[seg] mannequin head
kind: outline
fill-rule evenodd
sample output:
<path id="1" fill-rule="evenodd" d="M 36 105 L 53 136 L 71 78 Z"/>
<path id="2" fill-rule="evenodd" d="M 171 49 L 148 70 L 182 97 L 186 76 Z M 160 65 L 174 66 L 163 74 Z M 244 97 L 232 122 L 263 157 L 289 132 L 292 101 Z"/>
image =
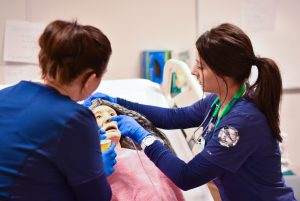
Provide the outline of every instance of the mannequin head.
<path id="1" fill-rule="evenodd" d="M 92 99 L 92 103 L 89 108 L 94 114 L 96 118 L 98 126 L 106 131 L 106 137 L 112 140 L 117 139 L 120 144 L 122 148 L 134 149 L 142 150 L 141 146 L 129 138 L 125 136 L 121 136 L 121 134 L 117 126 L 117 122 L 112 122 L 110 119 L 111 116 L 122 115 L 127 115 L 132 117 L 142 126 L 148 131 L 152 133 L 156 136 L 163 140 L 166 147 L 173 152 L 174 152 L 171 146 L 169 141 L 166 137 L 164 133 L 157 129 L 150 121 L 140 114 L 134 111 L 128 109 L 122 106 L 99 98 Z"/>
<path id="2" fill-rule="evenodd" d="M 113 116 L 117 116 L 117 114 L 115 110 L 108 106 L 104 105 L 98 105 L 93 108 L 92 111 L 94 113 L 98 126 L 102 128 L 102 129 L 106 131 L 106 138 L 111 140 L 114 142 L 118 143 L 120 139 L 121 135 L 117 125 L 117 122 L 109 120 Z"/>

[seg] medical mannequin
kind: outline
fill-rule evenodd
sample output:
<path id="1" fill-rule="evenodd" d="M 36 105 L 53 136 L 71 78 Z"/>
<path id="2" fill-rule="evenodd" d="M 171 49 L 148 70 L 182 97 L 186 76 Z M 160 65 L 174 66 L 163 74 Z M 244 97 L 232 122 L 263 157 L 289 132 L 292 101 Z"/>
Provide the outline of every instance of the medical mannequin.
<path id="1" fill-rule="evenodd" d="M 167 201 L 171 200 L 174 201 L 185 201 L 182 192 L 164 175 L 161 172 L 154 164 L 149 161 L 147 157 L 143 152 L 136 150 L 132 150 L 135 145 L 130 144 L 131 140 L 129 139 L 124 139 L 120 141 L 121 134 L 118 128 L 116 121 L 111 121 L 111 117 L 117 116 L 117 113 L 113 107 L 122 112 L 122 114 L 130 114 L 140 120 L 142 119 L 140 115 L 121 106 L 96 99 L 89 108 L 91 109 L 95 116 L 98 126 L 102 129 L 100 139 L 109 139 L 122 146 L 116 146 L 115 150 L 117 154 L 117 165 L 114 167 L 115 171 L 108 179 L 112 189 L 112 201 L 135 200 Z M 149 122 L 143 119 L 144 125 L 151 127 Z M 162 134 L 161 136 L 167 145 L 168 141 Z"/>
<path id="2" fill-rule="evenodd" d="M 111 121 L 110 118 L 117 115 L 116 111 L 108 106 L 104 105 L 100 105 L 96 107 L 92 109 L 92 110 L 94 114 L 98 125 L 101 129 L 105 131 L 105 135 L 107 139 L 109 139 L 114 142 L 118 144 L 120 140 L 121 136 L 121 134 L 118 128 L 117 123 L 116 121 Z"/>
<path id="3" fill-rule="evenodd" d="M 128 115 L 132 117 L 149 132 L 159 138 L 166 148 L 167 148 L 175 154 L 174 150 L 165 134 L 154 126 L 149 120 L 139 113 L 124 107 L 116 103 L 112 103 L 108 101 L 90 97 L 84 101 L 83 105 L 90 108 L 93 112 L 97 121 L 97 122 L 101 129 L 100 132 L 106 131 L 105 136 L 110 139 L 111 137 L 116 139 L 115 141 L 117 144 L 120 140 L 120 147 L 136 150 L 142 150 L 141 146 L 137 143 L 129 138 L 125 136 L 120 136 L 120 132 L 115 121 L 111 122 L 109 118 L 108 120 L 109 115 L 110 117 L 118 115 Z"/>

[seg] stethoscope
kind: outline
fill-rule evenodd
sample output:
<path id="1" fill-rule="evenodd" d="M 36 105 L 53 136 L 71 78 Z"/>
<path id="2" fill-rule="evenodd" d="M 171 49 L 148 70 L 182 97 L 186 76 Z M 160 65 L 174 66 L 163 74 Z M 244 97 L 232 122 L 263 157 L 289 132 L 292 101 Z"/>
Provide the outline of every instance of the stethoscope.
<path id="1" fill-rule="evenodd" d="M 211 106 L 204 119 L 200 125 L 194 132 L 191 139 L 192 140 L 194 144 L 205 146 L 205 144 L 206 138 L 208 133 L 211 133 L 211 137 L 213 136 L 216 128 L 220 122 L 223 117 L 231 110 L 233 106 L 242 96 L 246 90 L 246 84 L 243 84 L 242 86 L 236 93 L 231 100 L 224 108 L 219 117 L 217 119 L 217 116 L 221 107 L 221 103 L 218 97 L 214 100 Z M 210 115 L 211 117 L 207 125 L 203 128 L 204 123 L 205 123 Z M 216 123 L 215 124 L 212 122 L 216 121 Z M 191 144 L 191 141 L 188 143 Z"/>

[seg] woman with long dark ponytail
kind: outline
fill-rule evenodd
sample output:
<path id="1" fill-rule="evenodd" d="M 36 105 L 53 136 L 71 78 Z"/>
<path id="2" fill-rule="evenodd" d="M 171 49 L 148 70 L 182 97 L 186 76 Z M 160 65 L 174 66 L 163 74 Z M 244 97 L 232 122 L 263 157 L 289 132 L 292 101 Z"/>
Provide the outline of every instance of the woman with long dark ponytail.
<path id="1" fill-rule="evenodd" d="M 223 24 L 218 27 L 207 32 L 200 37 L 196 43 L 197 48 L 201 57 L 212 70 L 221 77 L 226 76 L 234 78 L 236 82 L 240 85 L 248 80 L 252 66 L 256 66 L 258 70 L 258 77 L 255 83 L 247 89 L 246 94 L 265 115 L 274 131 L 274 137 L 281 142 L 283 138 L 280 136 L 279 119 L 279 107 L 282 91 L 282 84 L 280 72 L 276 63 L 271 58 L 263 58 L 255 56 L 251 42 L 248 36 L 239 28 L 231 24 Z"/>
<path id="2" fill-rule="evenodd" d="M 99 97 L 112 101 L 143 114 L 158 127 L 166 129 L 183 129 L 193 127 L 202 127 L 200 135 L 196 135 L 192 138 L 195 146 L 202 144 L 204 148 L 189 162 L 185 163 L 168 150 L 152 135 L 144 129 L 129 116 L 119 116 L 111 119 L 117 121 L 122 134 L 128 136 L 145 147 L 145 153 L 177 186 L 186 191 L 211 181 L 217 186 L 222 201 L 272 201 L 295 200 L 293 190 L 285 184 L 281 171 L 281 160 L 279 148 L 279 144 L 282 140 L 279 123 L 279 107 L 282 90 L 282 84 L 280 72 L 277 65 L 273 60 L 256 56 L 249 38 L 241 29 L 234 25 L 226 23 L 218 26 L 202 34 L 196 42 L 197 53 L 196 62 L 192 70 L 204 91 L 210 93 L 206 97 L 187 107 L 170 109 L 138 104 L 119 98 L 113 98 L 104 94 L 98 94 L 89 99 Z M 252 69 L 255 65 L 258 70 L 258 78 L 251 86 L 248 80 Z"/>

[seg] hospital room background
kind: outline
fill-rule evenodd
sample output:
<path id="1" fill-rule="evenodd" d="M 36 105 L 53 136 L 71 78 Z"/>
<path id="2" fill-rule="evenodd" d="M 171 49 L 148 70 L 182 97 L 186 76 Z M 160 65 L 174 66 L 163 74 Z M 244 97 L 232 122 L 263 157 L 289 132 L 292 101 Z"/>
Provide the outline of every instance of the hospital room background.
<path id="1" fill-rule="evenodd" d="M 238 25 L 245 30 L 252 40 L 254 48 L 256 54 L 272 58 L 278 62 L 283 77 L 283 92 L 280 117 L 281 123 L 281 129 L 285 134 L 285 152 L 288 159 L 288 167 L 294 174 L 299 175 L 300 171 L 299 143 L 300 139 L 299 131 L 300 109 L 300 62 L 299 58 L 300 48 L 300 26 L 299 22 L 300 16 L 300 0 L 230 0 L 226 1 L 210 0 L 103 0 L 0 0 L 0 85 L 7 85 L 15 83 L 22 79 L 31 80 L 38 79 L 39 69 L 36 62 L 32 60 L 18 60 L 18 50 L 10 48 L 17 48 L 17 42 L 10 39 L 10 34 L 14 34 L 18 37 L 18 31 L 12 29 L 13 25 L 26 31 L 26 26 L 42 27 L 55 19 L 76 20 L 82 24 L 88 24 L 98 27 L 107 35 L 111 42 L 113 51 L 104 80 L 110 81 L 143 78 L 143 51 L 171 51 L 171 57 L 183 61 L 191 68 L 195 59 L 195 42 L 198 36 L 206 30 L 223 22 L 230 22 Z M 28 52 L 35 47 L 21 47 Z M 15 51 L 15 58 L 9 55 L 10 51 Z M 255 79 L 255 71 L 252 75 Z"/>

